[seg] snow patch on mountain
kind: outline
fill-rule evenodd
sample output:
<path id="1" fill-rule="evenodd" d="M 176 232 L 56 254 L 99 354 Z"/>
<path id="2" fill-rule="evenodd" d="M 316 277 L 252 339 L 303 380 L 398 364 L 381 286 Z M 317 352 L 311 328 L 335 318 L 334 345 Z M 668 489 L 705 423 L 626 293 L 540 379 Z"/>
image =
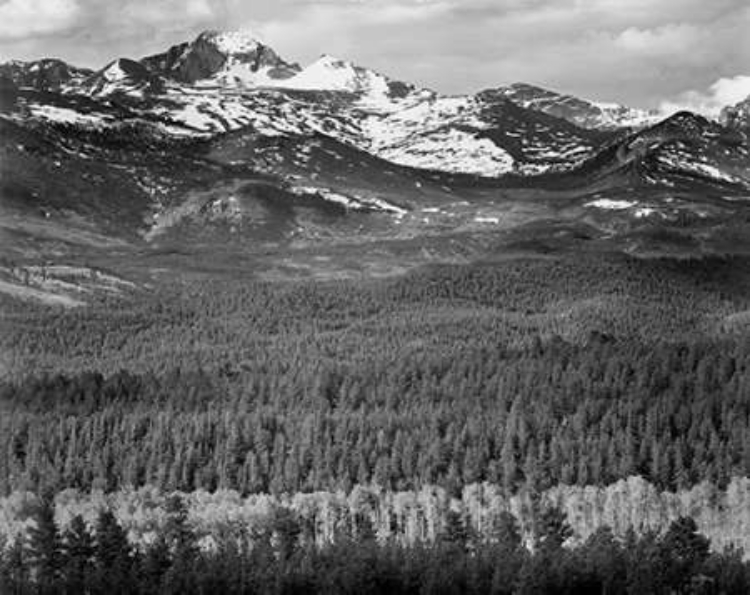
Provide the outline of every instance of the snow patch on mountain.
<path id="1" fill-rule="evenodd" d="M 436 97 L 432 96 L 406 108 L 384 115 L 371 115 L 362 121 L 362 129 L 369 142 L 367 150 L 380 157 L 398 164 L 423 169 L 491 176 L 501 175 L 513 170 L 515 161 L 509 153 L 488 139 L 478 138 L 477 133 L 489 126 L 479 118 L 480 101 L 473 97 Z"/>
<path id="2" fill-rule="evenodd" d="M 128 74 L 122 68 L 120 60 L 116 60 L 104 69 L 101 73 L 102 78 L 110 82 L 115 82 L 120 81 L 128 77 Z"/>
<path id="3" fill-rule="evenodd" d="M 126 87 L 130 77 L 123 68 L 120 60 L 116 60 L 109 65 L 91 80 L 86 85 L 92 94 L 103 96 L 109 95 L 118 91 L 127 91 Z"/>
<path id="4" fill-rule="evenodd" d="M 698 175 L 716 180 L 722 182 L 733 184 L 742 184 L 744 181 L 723 171 L 707 162 L 698 160 L 690 154 L 676 151 L 662 153 L 659 157 L 659 161 L 671 168 L 676 170 Z"/>
<path id="5" fill-rule="evenodd" d="M 218 32 L 211 35 L 212 40 L 219 51 L 230 55 L 247 53 L 251 53 L 257 51 L 260 45 L 258 38 L 251 31 L 232 31 L 228 32 Z"/>
<path id="6" fill-rule="evenodd" d="M 477 138 L 474 134 L 453 128 L 435 131 L 427 136 L 417 135 L 400 144 L 379 150 L 378 155 L 385 159 L 398 164 L 422 169 L 490 176 L 498 176 L 511 172 L 514 167 L 514 160 L 511 155 L 488 139 Z"/>
<path id="7" fill-rule="evenodd" d="M 371 140 L 371 147 L 376 153 L 389 148 L 403 143 L 414 134 L 424 134 L 429 131 L 443 128 L 447 126 L 459 124 L 484 126 L 477 121 L 476 114 L 478 102 L 475 98 L 467 97 L 430 97 L 425 100 L 385 116 L 373 115 L 367 118 L 361 123 L 365 133 Z"/>
<path id="8" fill-rule="evenodd" d="M 274 86 L 298 90 L 340 92 L 345 92 L 358 95 L 355 104 L 357 108 L 374 113 L 391 113 L 435 96 L 433 92 L 393 81 L 377 72 L 328 55 L 323 55 L 316 61 L 291 78 L 274 82 Z"/>
<path id="9" fill-rule="evenodd" d="M 655 123 L 664 117 L 661 112 L 636 109 L 614 103 L 591 101 L 523 83 L 518 83 L 495 90 L 520 106 L 565 119 L 578 126 L 594 129 L 611 129 L 625 127 L 642 128 Z"/>
<path id="10" fill-rule="evenodd" d="M 298 196 L 314 196 L 342 206 L 347 209 L 354 210 L 364 210 L 379 211 L 402 217 L 408 212 L 406 210 L 380 198 L 368 197 L 364 197 L 357 195 L 346 195 L 327 188 L 312 186 L 294 186 L 290 188 L 292 193 Z"/>
<path id="11" fill-rule="evenodd" d="M 585 204 L 588 207 L 593 207 L 606 210 L 623 210 L 628 209 L 636 205 L 637 203 L 631 201 L 608 199 L 598 199 Z"/>
<path id="12" fill-rule="evenodd" d="M 46 105 L 42 105 L 34 104 L 29 107 L 29 112 L 33 117 L 49 121 L 58 123 L 82 125 L 87 127 L 94 126 L 104 126 L 113 122 L 113 118 L 104 115 L 84 114 L 69 108 Z"/>
<path id="13" fill-rule="evenodd" d="M 622 127 L 637 128 L 643 128 L 657 123 L 664 117 L 662 113 L 654 110 L 643 110 L 629 107 L 614 103 L 590 101 L 590 105 L 599 110 L 599 114 L 593 117 L 592 122 L 596 124 L 595 128 L 605 128 L 605 129 Z"/>
<path id="14" fill-rule="evenodd" d="M 270 67 L 266 67 L 260 68 L 256 71 L 249 68 L 247 64 L 232 58 L 228 58 L 227 62 L 221 70 L 209 78 L 195 82 L 196 87 L 223 87 L 227 88 L 236 87 L 247 88 L 269 86 L 277 86 L 278 80 L 269 75 L 274 70 Z"/>
<path id="15" fill-rule="evenodd" d="M 388 90 L 386 78 L 368 70 L 356 67 L 350 63 L 325 54 L 318 60 L 290 79 L 285 84 L 290 88 L 312 90 L 345 91 L 356 93 L 361 92 L 378 92 L 386 94 Z"/>

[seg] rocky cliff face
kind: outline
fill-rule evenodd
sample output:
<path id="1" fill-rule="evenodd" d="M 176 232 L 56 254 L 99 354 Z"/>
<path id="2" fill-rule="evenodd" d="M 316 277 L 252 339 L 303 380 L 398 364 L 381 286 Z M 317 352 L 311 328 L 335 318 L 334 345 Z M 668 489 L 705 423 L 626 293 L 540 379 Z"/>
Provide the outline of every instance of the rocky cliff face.
<path id="1" fill-rule="evenodd" d="M 721 111 L 720 121 L 728 127 L 750 131 L 750 97 L 733 106 L 728 106 Z"/>
<path id="2" fill-rule="evenodd" d="M 262 73 L 273 79 L 289 78 L 299 71 L 299 67 L 286 62 L 279 57 L 274 50 L 248 35 L 233 33 L 205 32 L 193 41 L 174 46 L 164 53 L 144 58 L 141 63 L 151 71 L 182 83 L 191 84 L 220 75 L 222 71 L 237 70 L 237 76 Z"/>
<path id="3" fill-rule="evenodd" d="M 584 128 L 601 129 L 611 129 L 623 127 L 642 127 L 657 122 L 660 114 L 632 108 L 618 104 L 594 102 L 531 85 L 522 83 L 517 83 L 507 87 L 502 87 L 494 91 L 503 95 L 510 100 L 524 107 L 543 112 L 556 117 L 564 119 Z"/>
<path id="4" fill-rule="evenodd" d="M 8 78 L 18 87 L 28 87 L 43 91 L 56 91 L 71 83 L 81 81 L 94 73 L 87 69 L 77 68 L 57 59 L 43 59 L 30 62 L 13 61 L 0 65 L 0 76 Z"/>
<path id="5" fill-rule="evenodd" d="M 163 78 L 153 73 L 140 63 L 125 58 L 121 58 L 111 63 L 87 79 L 81 86 L 81 90 L 93 96 L 106 96 L 119 93 L 141 93 L 156 94 L 165 92 L 165 82 Z"/>

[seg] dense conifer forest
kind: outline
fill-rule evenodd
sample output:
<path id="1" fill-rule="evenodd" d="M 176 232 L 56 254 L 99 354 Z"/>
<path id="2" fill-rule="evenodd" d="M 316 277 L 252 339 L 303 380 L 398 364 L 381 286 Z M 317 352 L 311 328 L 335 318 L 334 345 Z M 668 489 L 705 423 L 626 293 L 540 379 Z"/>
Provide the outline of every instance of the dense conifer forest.
<path id="1" fill-rule="evenodd" d="M 660 491 L 686 491 L 704 483 L 723 491 L 750 471 L 750 260 L 739 258 L 692 260 L 643 260 L 594 254 L 506 260 L 469 266 L 436 266 L 388 280 L 269 283 L 245 280 L 186 281 L 122 297 L 94 298 L 88 307 L 63 310 L 5 301 L 0 316 L 0 491 L 4 493 L 117 492 L 147 486 L 166 492 L 233 490 L 238 494 L 349 493 L 358 486 L 377 486 L 383 495 L 434 486 L 456 499 L 471 485 L 490 485 L 506 496 L 544 493 L 562 486 L 603 489 L 638 475 Z M 361 542 L 352 558 L 341 559 L 356 531 L 317 544 L 300 537 L 288 552 L 275 537 L 221 541 L 222 555 L 164 533 L 150 546 L 133 549 L 119 536 L 125 558 L 112 557 L 113 575 L 93 553 L 75 578 L 39 568 L 38 535 L 10 541 L 2 562 L 5 584 L 22 593 L 30 583 L 90 581 L 92 593 L 118 572 L 150 576 L 168 592 L 189 592 L 170 580 L 181 580 L 183 557 L 197 574 L 191 588 L 210 593 L 215 581 L 230 581 L 235 592 L 562 592 L 579 593 L 744 592 L 725 585 L 746 585 L 747 571 L 738 552 L 709 554 L 702 537 L 698 559 L 663 553 L 671 530 L 666 516 L 657 531 L 612 536 L 603 529 L 563 549 L 495 543 L 489 530 L 445 541 L 438 531 L 430 540 Z M 54 541 L 63 553 L 70 538 L 96 549 L 103 520 L 65 525 Z M 522 521 L 525 541 L 545 513 L 541 509 Z M 518 587 L 527 580 L 549 581 L 550 590 Z M 615 582 L 604 589 L 601 563 Z M 657 586 L 632 586 L 645 575 Z M 323 579 L 310 569 L 331 568 Z M 419 590 L 428 576 L 435 589 Z M 462 587 L 437 588 L 449 579 Z M 650 563 L 670 576 L 643 569 Z M 444 510 L 439 525 L 453 522 Z"/>
<path id="2" fill-rule="evenodd" d="M 593 257 L 576 259 L 513 261 L 470 267 L 439 267 L 390 281 L 272 284 L 240 282 L 196 283 L 126 301 L 105 300 L 87 309 L 34 311 L 20 305 L 3 310 L 4 382 L 1 387 L 0 489 L 60 490 L 67 487 L 113 489 L 151 484 L 169 490 L 233 488 L 243 493 L 350 489 L 353 484 L 376 484 L 401 491 L 433 483 L 457 492 L 466 484 L 486 481 L 502 485 L 510 493 L 525 485 L 542 490 L 558 484 L 605 485 L 638 474 L 662 489 L 684 489 L 706 479 L 724 488 L 732 476 L 750 473 L 750 267 L 746 260 L 648 261 Z"/>

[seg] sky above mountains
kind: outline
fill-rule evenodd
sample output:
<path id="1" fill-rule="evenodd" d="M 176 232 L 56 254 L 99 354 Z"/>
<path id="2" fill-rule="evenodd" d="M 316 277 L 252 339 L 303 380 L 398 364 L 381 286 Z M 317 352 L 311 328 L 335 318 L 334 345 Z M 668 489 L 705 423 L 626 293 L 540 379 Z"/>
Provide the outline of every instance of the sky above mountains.
<path id="1" fill-rule="evenodd" d="M 750 4 L 743 0 L 494 0 L 188 0 L 0 0 L 0 61 L 57 56 L 79 65 L 97 67 L 118 56 L 141 57 L 190 38 L 206 28 L 251 30 L 288 60 L 309 63 L 324 51 L 445 93 L 467 93 L 520 80 L 594 99 L 623 102 L 639 107 L 680 106 L 709 112 L 750 95 Z"/>

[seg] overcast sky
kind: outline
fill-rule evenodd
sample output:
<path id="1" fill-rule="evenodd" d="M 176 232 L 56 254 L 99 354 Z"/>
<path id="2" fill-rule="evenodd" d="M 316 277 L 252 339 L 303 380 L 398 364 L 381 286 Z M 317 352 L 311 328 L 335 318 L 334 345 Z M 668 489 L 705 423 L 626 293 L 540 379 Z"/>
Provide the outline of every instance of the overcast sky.
<path id="1" fill-rule="evenodd" d="M 698 106 L 707 111 L 750 95 L 750 1 L 744 0 L 181 0 L 0 0 L 0 61 L 55 56 L 83 66 L 97 67 L 118 56 L 141 57 L 192 37 L 205 28 L 250 29 L 288 60 L 308 63 L 326 52 L 445 93 L 465 93 L 522 80 L 594 99 L 654 108 L 662 104 Z"/>

